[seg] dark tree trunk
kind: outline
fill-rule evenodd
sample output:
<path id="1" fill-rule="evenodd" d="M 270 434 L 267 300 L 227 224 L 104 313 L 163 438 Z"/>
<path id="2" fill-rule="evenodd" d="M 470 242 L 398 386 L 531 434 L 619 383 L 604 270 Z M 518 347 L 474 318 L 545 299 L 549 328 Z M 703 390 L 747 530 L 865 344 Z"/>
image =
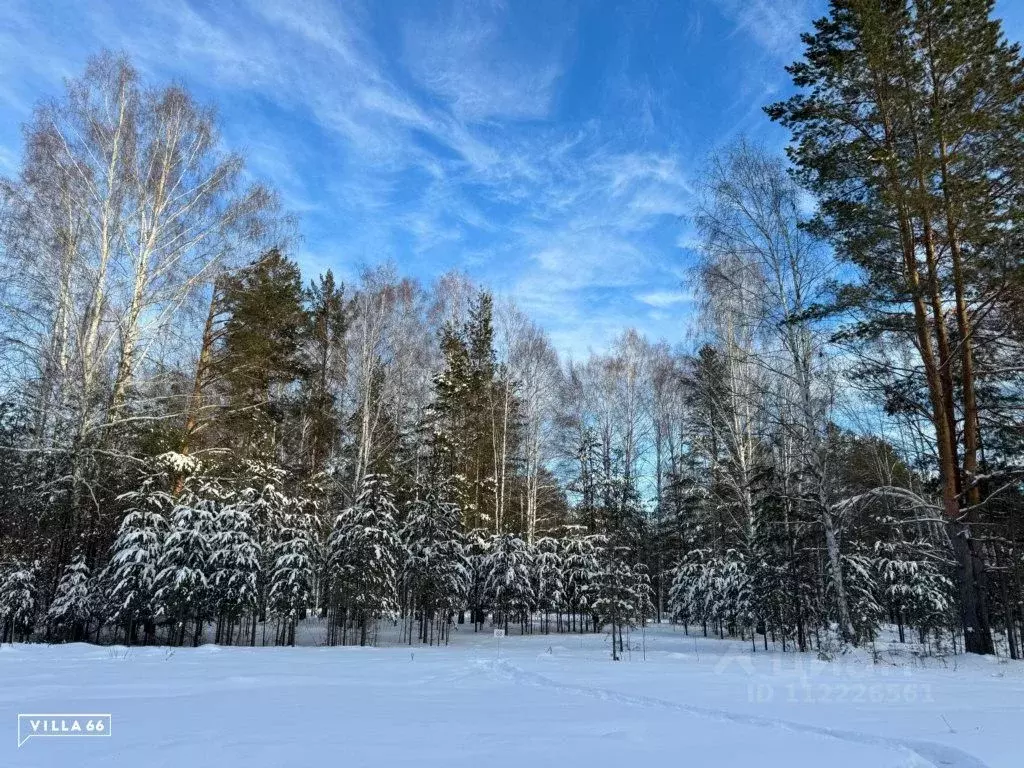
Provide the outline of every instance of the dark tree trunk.
<path id="1" fill-rule="evenodd" d="M 965 652 L 980 654 L 994 654 L 994 645 L 984 600 L 985 579 L 984 564 L 977 552 L 977 544 L 970 537 L 969 527 L 961 523 L 952 523 L 951 533 L 958 564 L 958 579 L 960 586 L 961 612 L 965 641 Z"/>

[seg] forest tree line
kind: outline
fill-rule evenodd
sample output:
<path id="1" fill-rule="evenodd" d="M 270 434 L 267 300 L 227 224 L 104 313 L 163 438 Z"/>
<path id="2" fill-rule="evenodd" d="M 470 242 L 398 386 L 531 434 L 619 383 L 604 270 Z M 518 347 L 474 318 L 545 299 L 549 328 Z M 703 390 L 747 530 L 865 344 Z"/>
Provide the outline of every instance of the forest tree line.
<path id="1" fill-rule="evenodd" d="M 629 629 L 653 620 L 803 651 L 872 643 L 886 626 L 926 650 L 1023 653 L 1024 369 L 1024 64 L 1019 47 L 1007 42 L 987 0 L 837 0 L 804 38 L 804 58 L 790 67 L 796 94 L 765 111 L 792 135 L 787 158 L 745 139 L 719 149 L 705 162 L 689 221 L 696 235 L 692 312 L 679 317 L 681 344 L 650 341 L 632 329 L 582 361 L 560 356 L 543 330 L 514 304 L 455 272 L 425 286 L 387 266 L 367 268 L 345 284 L 332 274 L 302 275 L 297 227 L 270 186 L 250 183 L 243 157 L 224 148 L 214 113 L 179 86 L 147 85 L 125 57 L 101 53 L 58 99 L 41 103 L 25 127 L 20 173 L 0 182 L 0 525 L 0 640 L 293 644 L 299 622 L 316 617 L 330 643 L 374 643 L 381 626 L 397 626 L 407 642 L 445 643 L 453 627 L 471 631 L 488 623 L 527 632 L 611 630 L 615 654 Z"/>

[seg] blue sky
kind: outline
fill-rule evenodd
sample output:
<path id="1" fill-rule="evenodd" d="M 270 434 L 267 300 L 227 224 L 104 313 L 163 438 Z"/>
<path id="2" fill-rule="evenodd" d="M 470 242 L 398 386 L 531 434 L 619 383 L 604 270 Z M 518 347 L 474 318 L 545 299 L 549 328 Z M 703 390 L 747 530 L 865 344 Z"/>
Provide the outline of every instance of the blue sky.
<path id="1" fill-rule="evenodd" d="M 20 153 L 20 127 L 37 99 L 60 94 L 62 77 L 79 75 L 88 56 L 103 47 L 126 51 L 152 81 L 178 80 L 219 109 L 226 143 L 247 153 L 251 173 L 274 184 L 300 219 L 303 241 L 295 254 L 309 274 L 328 267 L 348 279 L 364 266 L 387 261 L 426 282 L 449 269 L 461 269 L 516 301 L 548 329 L 557 347 L 576 356 L 601 348 L 629 324 L 656 338 L 683 340 L 690 301 L 682 283 L 690 260 L 687 215 L 702 161 L 709 151 L 744 133 L 781 148 L 786 135 L 766 120 L 760 108 L 789 90 L 783 66 L 799 55 L 799 34 L 825 6 L 820 0 L 705 0 L 438 2 L 431 0 L 323 0 L 67 2 L 4 0 L 0 28 L 0 173 L 15 173 Z M 1024 1 L 1000 0 L 997 8 L 1012 39 L 1024 37 Z"/>

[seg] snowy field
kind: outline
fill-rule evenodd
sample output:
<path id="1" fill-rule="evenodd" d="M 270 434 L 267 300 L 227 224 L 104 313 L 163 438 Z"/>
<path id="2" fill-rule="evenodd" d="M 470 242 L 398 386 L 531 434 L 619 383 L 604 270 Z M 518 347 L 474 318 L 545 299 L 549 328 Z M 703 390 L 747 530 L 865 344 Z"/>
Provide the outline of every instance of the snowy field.
<path id="1" fill-rule="evenodd" d="M 0 766 L 139 766 L 279 768 L 338 766 L 487 766 L 491 767 L 653 765 L 866 768 L 937 766 L 1007 768 L 1024 766 L 1020 719 L 1024 708 L 1024 665 L 964 656 L 921 664 L 872 663 L 865 653 L 824 664 L 809 654 L 751 653 L 747 644 L 685 636 L 679 627 L 662 626 L 632 637 L 633 648 L 619 664 L 610 661 L 606 636 L 513 636 L 501 640 L 462 629 L 448 648 L 217 648 L 186 649 L 21 645 L 0 648 Z M 31 738 L 18 748 L 16 733 L 18 713 L 111 713 L 112 731 L 106 738 Z"/>

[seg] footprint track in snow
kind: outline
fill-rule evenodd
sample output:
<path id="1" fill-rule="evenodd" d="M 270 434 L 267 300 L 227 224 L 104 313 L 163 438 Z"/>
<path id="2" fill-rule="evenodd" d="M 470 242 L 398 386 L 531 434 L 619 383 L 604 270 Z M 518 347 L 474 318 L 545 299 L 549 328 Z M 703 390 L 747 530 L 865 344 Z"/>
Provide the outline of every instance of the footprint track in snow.
<path id="1" fill-rule="evenodd" d="M 627 694 L 598 687 L 561 683 L 534 672 L 523 669 L 506 660 L 478 660 L 478 664 L 489 671 L 518 683 L 597 698 L 629 705 L 679 712 L 727 722 L 778 729 L 827 737 L 850 743 L 888 747 L 906 754 L 912 759 L 907 768 L 989 768 L 980 759 L 958 748 L 934 742 L 886 737 L 861 732 L 830 728 L 694 705 L 684 704 L 646 696 Z"/>

